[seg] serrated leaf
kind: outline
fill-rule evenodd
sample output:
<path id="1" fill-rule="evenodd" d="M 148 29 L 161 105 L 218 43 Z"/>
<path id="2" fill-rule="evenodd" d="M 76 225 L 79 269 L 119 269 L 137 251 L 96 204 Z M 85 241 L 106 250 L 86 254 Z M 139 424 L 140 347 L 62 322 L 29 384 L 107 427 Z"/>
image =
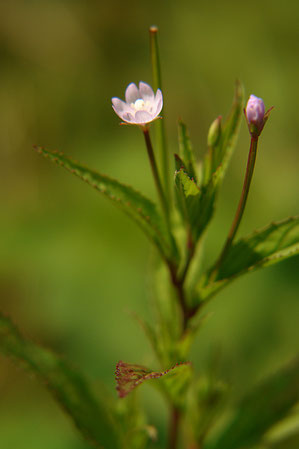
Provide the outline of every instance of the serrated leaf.
<path id="1" fill-rule="evenodd" d="M 238 134 L 240 125 L 243 108 L 244 94 L 242 85 L 237 80 L 236 84 L 233 104 L 229 114 L 221 129 L 221 133 L 214 146 L 209 148 L 203 166 L 203 178 L 204 184 L 208 184 L 214 174 L 221 166 L 221 178 L 223 178 L 234 149 L 236 144 Z"/>
<path id="2" fill-rule="evenodd" d="M 197 442 L 199 447 L 202 447 L 202 443 L 205 439 L 211 428 L 214 424 L 219 415 L 224 396 L 227 390 L 227 386 L 223 383 L 215 379 L 211 375 L 206 377 L 200 377 L 197 382 L 193 382 L 191 393 L 192 393 L 189 397 L 188 418 L 187 418 L 190 429 L 193 436 L 193 440 Z"/>
<path id="3" fill-rule="evenodd" d="M 151 426 L 148 426 L 145 414 L 135 394 L 130 394 L 127 398 L 117 401 L 117 419 L 118 427 L 120 427 L 122 435 L 122 449 L 142 449 L 146 447 L 149 439 L 151 438 Z"/>
<path id="4" fill-rule="evenodd" d="M 176 293 L 173 289 L 173 287 L 169 282 L 169 272 L 167 266 L 156 257 L 152 259 L 152 275 L 151 284 L 153 288 L 150 293 L 151 301 L 151 306 L 154 317 L 154 325 L 153 330 L 155 334 L 155 351 L 162 367 L 166 367 L 173 366 L 176 362 L 184 361 L 178 352 L 178 343 L 181 339 L 182 327 L 182 320 L 181 311 L 178 304 Z"/>
<path id="5" fill-rule="evenodd" d="M 219 181 L 219 170 L 214 173 L 208 184 L 200 189 L 196 184 L 194 180 L 190 178 L 183 168 L 175 172 L 175 181 L 178 193 L 180 196 L 179 205 L 183 217 L 189 226 L 195 243 L 197 241 L 205 229 L 213 215 L 217 188 Z"/>
<path id="6" fill-rule="evenodd" d="M 203 165 L 203 169 L 202 182 L 200 186 L 202 199 L 201 202 L 201 219 L 198 225 L 198 238 L 202 234 L 211 220 L 214 213 L 216 200 L 218 195 L 219 188 L 223 179 L 236 144 L 240 126 L 243 107 L 243 89 L 240 83 L 236 82 L 235 93 L 232 107 L 228 117 L 222 126 L 220 135 L 214 147 L 209 149 L 208 158 L 211 157 L 211 162 L 207 158 Z"/>
<path id="7" fill-rule="evenodd" d="M 208 445 L 204 448 L 213 449 L 243 449 L 250 448 L 262 442 L 263 435 L 273 426 L 287 416 L 290 411 L 299 399 L 299 358 L 288 366 L 261 383 L 244 398 L 234 412 L 228 424 L 213 443 Z"/>
<path id="8" fill-rule="evenodd" d="M 228 254 L 219 269 L 217 280 L 229 278 L 245 271 L 252 270 L 273 264 L 290 257 L 299 254 L 299 217 L 293 217 L 277 223 L 273 223 L 261 230 L 256 231 L 252 234 L 236 242 L 231 248 Z"/>
<path id="9" fill-rule="evenodd" d="M 0 314 L 0 351 L 6 355 L 14 358 L 17 363 L 22 363 L 31 372 L 44 382 L 48 389 L 68 415 L 70 416 L 78 429 L 85 438 L 98 448 L 113 449 L 120 448 L 119 442 L 113 422 L 108 407 L 105 403 L 98 400 L 93 394 L 90 387 L 84 377 L 77 371 L 69 366 L 67 362 L 56 355 L 52 352 L 24 338 L 9 319 Z"/>
<path id="10" fill-rule="evenodd" d="M 184 168 L 182 168 L 175 172 L 175 184 L 177 188 L 178 205 L 179 205 L 182 215 L 185 221 L 189 224 L 191 231 L 195 239 L 196 231 L 196 224 L 198 220 L 199 216 L 201 212 L 200 207 L 201 194 L 199 189 L 194 180 L 189 177 Z"/>
<path id="11" fill-rule="evenodd" d="M 222 178 L 222 167 L 220 166 L 213 174 L 207 185 L 202 186 L 201 191 L 201 202 L 200 206 L 201 212 L 199 216 L 199 220 L 196 227 L 197 233 L 197 240 L 201 236 L 207 227 L 211 220 L 213 216 L 215 208 L 215 204 L 217 196 L 218 191 L 218 187 Z"/>
<path id="12" fill-rule="evenodd" d="M 163 257 L 169 259 L 174 257 L 175 249 L 169 238 L 162 218 L 158 212 L 156 206 L 153 202 L 131 187 L 123 184 L 116 180 L 88 168 L 59 152 L 47 150 L 41 147 L 34 148 L 41 154 L 80 178 L 101 193 L 113 201 L 113 203 L 133 219 L 143 230 L 146 234 L 155 244 Z"/>
<path id="13" fill-rule="evenodd" d="M 230 282 L 236 278 L 248 272 L 254 271 L 260 268 L 272 265 L 299 254 L 299 217 L 292 217 L 280 222 L 273 223 L 262 229 L 254 232 L 246 237 L 240 239 L 234 243 L 220 266 L 217 274 L 213 282 L 209 284 L 209 273 L 201 279 L 197 287 L 201 300 L 211 296 Z"/>
<path id="14" fill-rule="evenodd" d="M 193 373 L 193 369 L 191 363 L 187 362 L 178 364 L 168 371 L 167 375 L 161 379 L 161 385 L 166 394 L 169 399 L 171 404 L 175 405 L 176 408 L 185 409 L 186 405 L 186 394 L 192 379 Z"/>
<path id="15" fill-rule="evenodd" d="M 175 176 L 177 204 L 182 217 L 185 222 L 189 223 L 189 227 L 195 243 L 205 230 L 213 215 L 218 192 L 220 185 L 225 173 L 235 145 L 239 129 L 241 118 L 243 102 L 243 89 L 238 81 L 235 90 L 235 94 L 233 104 L 230 113 L 223 126 L 219 131 L 216 139 L 208 139 L 213 144 L 209 149 L 203 165 L 203 171 L 201 179 L 197 184 L 195 177 L 195 169 L 194 158 L 192 150 L 185 125 L 181 123 L 179 125 L 180 147 L 180 157 L 176 157 L 176 172 Z"/>
<path id="16" fill-rule="evenodd" d="M 179 144 L 179 153 L 189 177 L 194 179 L 197 183 L 196 169 L 194 152 L 192 146 L 189 135 L 187 127 L 180 119 L 178 126 Z"/>
<path id="17" fill-rule="evenodd" d="M 137 387 L 147 381 L 155 379 L 159 379 L 164 376 L 171 378 L 176 375 L 180 375 L 185 372 L 185 368 L 182 368 L 186 365 L 191 365 L 188 363 L 184 363 L 178 364 L 164 371 L 158 371 L 160 372 L 153 371 L 141 365 L 131 364 L 120 361 L 117 363 L 115 375 L 117 386 L 116 388 L 118 393 L 119 397 L 124 398 L 130 393 Z M 175 396 L 175 391 L 178 387 L 176 386 L 171 388 Z M 165 379 L 164 384 L 165 386 Z"/>

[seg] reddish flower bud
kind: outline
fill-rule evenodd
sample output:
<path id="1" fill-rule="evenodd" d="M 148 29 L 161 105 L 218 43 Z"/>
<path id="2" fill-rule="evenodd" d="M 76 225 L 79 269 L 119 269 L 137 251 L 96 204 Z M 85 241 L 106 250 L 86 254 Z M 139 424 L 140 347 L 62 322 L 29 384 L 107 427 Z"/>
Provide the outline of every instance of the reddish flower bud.
<path id="1" fill-rule="evenodd" d="M 259 136 L 264 126 L 265 122 L 265 108 L 263 100 L 253 95 L 251 95 L 247 103 L 245 111 L 247 121 L 249 129 L 251 135 Z"/>

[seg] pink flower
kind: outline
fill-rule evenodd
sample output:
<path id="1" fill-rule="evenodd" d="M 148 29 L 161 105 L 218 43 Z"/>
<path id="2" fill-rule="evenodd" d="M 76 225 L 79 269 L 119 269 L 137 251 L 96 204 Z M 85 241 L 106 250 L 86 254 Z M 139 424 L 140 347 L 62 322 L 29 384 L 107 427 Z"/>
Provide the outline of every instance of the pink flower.
<path id="1" fill-rule="evenodd" d="M 117 115 L 125 122 L 131 124 L 143 126 L 146 124 L 151 122 L 157 118 L 163 107 L 163 97 L 160 89 L 158 89 L 155 95 L 152 88 L 147 83 L 139 82 L 139 88 L 133 83 L 129 84 L 125 92 L 125 102 L 116 97 L 112 97 L 112 106 Z"/>

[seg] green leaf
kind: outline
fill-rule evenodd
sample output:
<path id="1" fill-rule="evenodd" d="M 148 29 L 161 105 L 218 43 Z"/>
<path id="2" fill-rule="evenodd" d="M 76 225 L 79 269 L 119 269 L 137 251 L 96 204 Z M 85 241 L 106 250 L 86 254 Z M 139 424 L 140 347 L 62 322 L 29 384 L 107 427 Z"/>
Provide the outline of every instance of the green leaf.
<path id="1" fill-rule="evenodd" d="M 182 396 L 186 389 L 187 383 L 191 377 L 192 368 L 189 362 L 178 364 L 164 371 L 157 372 L 140 365 L 126 363 L 122 361 L 118 361 L 116 368 L 116 377 L 118 396 L 123 399 L 137 387 L 147 381 L 152 380 L 156 382 L 157 379 L 161 379 L 157 386 L 163 389 L 167 396 L 177 405 L 181 404 Z M 161 378 L 165 376 L 162 380 Z"/>
<path id="2" fill-rule="evenodd" d="M 218 436 L 216 440 L 205 446 L 205 449 L 241 449 L 249 448 L 262 442 L 263 435 L 273 426 L 287 416 L 290 411 L 299 399 L 299 359 L 297 359 L 288 366 L 261 383 L 242 400 L 239 405 L 233 413 L 228 424 Z"/>
<path id="3" fill-rule="evenodd" d="M 183 168 L 182 168 L 175 173 L 175 181 L 179 198 L 178 202 L 183 218 L 189 225 L 194 242 L 197 241 L 205 229 L 212 217 L 214 210 L 217 187 L 220 179 L 219 174 L 220 174 L 219 169 L 214 173 L 208 184 L 200 189 L 196 184 L 194 180 L 190 178 Z"/>
<path id="4" fill-rule="evenodd" d="M 207 299 L 234 279 L 244 274 L 267 266 L 272 265 L 299 254 L 299 217 L 292 217 L 280 222 L 273 223 L 262 229 L 254 232 L 246 237 L 240 239 L 233 244 L 226 257 L 223 261 L 213 282 L 209 284 L 209 273 L 205 274 L 200 281 L 197 288 L 201 300 Z"/>
<path id="5" fill-rule="evenodd" d="M 230 113 L 223 126 L 221 128 L 220 118 L 216 119 L 209 132 L 208 144 L 209 144 L 208 152 L 203 165 L 202 179 L 197 183 L 195 176 L 195 168 L 193 151 L 191 146 L 186 127 L 182 122 L 179 123 L 180 155 L 176 157 L 176 172 L 175 176 L 177 204 L 183 220 L 189 225 L 189 230 L 195 243 L 202 235 L 214 214 L 216 200 L 219 188 L 225 173 L 235 145 L 239 129 L 241 118 L 243 102 L 243 90 L 239 82 L 237 82 L 233 104 Z"/>
<path id="6" fill-rule="evenodd" d="M 13 357 L 17 363 L 22 363 L 31 372 L 38 376 L 45 384 L 51 393 L 60 404 L 65 411 L 72 419 L 76 426 L 83 436 L 98 448 L 113 449 L 120 447 L 115 428 L 107 406 L 104 402 L 96 399 L 84 377 L 78 372 L 68 365 L 68 363 L 50 351 L 24 338 L 9 319 L 0 314 L 0 351 L 6 355 Z"/>
<path id="7" fill-rule="evenodd" d="M 238 134 L 240 125 L 243 107 L 244 96 L 243 87 L 238 80 L 236 84 L 233 104 L 230 112 L 226 120 L 222 126 L 219 136 L 208 150 L 203 166 L 203 184 L 205 185 L 209 183 L 214 173 L 221 168 L 221 178 L 223 178 L 234 149 L 236 144 Z"/>
<path id="8" fill-rule="evenodd" d="M 256 231 L 252 234 L 236 242 L 231 248 L 227 256 L 220 267 L 217 277 L 218 280 L 229 278 L 250 270 L 251 271 L 259 268 L 277 263 L 285 259 L 293 256 L 299 253 L 299 217 L 293 217 L 277 223 L 273 223 L 261 230 Z"/>
<path id="9" fill-rule="evenodd" d="M 180 119 L 178 126 L 179 144 L 179 153 L 189 177 L 194 179 L 197 183 L 196 170 L 195 159 L 194 154 L 187 127 Z"/>
<path id="10" fill-rule="evenodd" d="M 175 405 L 176 408 L 180 408 L 183 411 L 186 407 L 186 394 L 190 385 L 193 375 L 193 369 L 191 363 L 187 362 L 186 363 L 176 364 L 172 369 L 168 370 L 167 376 L 163 377 L 160 382 L 163 389 L 171 404 Z"/>
<path id="11" fill-rule="evenodd" d="M 117 401 L 117 422 L 122 434 L 122 449 L 141 449 L 146 448 L 149 440 L 156 436 L 156 429 L 148 425 L 145 414 L 136 394 L 132 394 L 127 397 Z"/>
<path id="12" fill-rule="evenodd" d="M 220 165 L 217 157 L 217 149 L 219 146 L 220 140 L 222 133 L 222 129 L 221 125 L 222 117 L 220 116 L 214 120 L 210 126 L 208 134 L 207 142 L 208 146 L 208 150 L 204 158 L 204 162 L 202 168 L 202 181 L 203 185 L 207 184 L 211 178 L 212 175 L 216 169 Z"/>
<path id="13" fill-rule="evenodd" d="M 219 136 L 215 141 L 214 146 L 209 147 L 208 154 L 203 165 L 202 185 L 200 187 L 202 192 L 201 211 L 201 219 L 198 225 L 198 238 L 206 228 L 214 214 L 216 200 L 218 195 L 218 191 L 225 174 L 234 149 L 235 147 L 239 131 L 243 107 L 243 99 L 244 95 L 242 85 L 237 81 L 235 89 L 235 93 L 232 107 L 228 117 L 219 131 Z"/>
<path id="14" fill-rule="evenodd" d="M 151 274 L 152 274 L 151 282 L 152 288 L 150 292 L 151 304 L 151 309 L 153 313 L 153 325 L 152 329 L 155 335 L 153 342 L 155 346 L 155 351 L 159 361 L 159 365 L 166 368 L 173 365 L 177 362 L 181 362 L 186 360 L 186 356 L 182 357 L 182 349 L 180 343 L 182 335 L 182 320 L 181 311 L 177 299 L 177 295 L 169 281 L 169 270 L 163 262 L 157 258 L 152 258 Z"/>
<path id="15" fill-rule="evenodd" d="M 292 432 L 280 439 L 272 442 L 270 442 L 264 446 L 262 447 L 265 449 L 298 449 L 299 447 L 299 431 L 295 432 Z"/>
<path id="16" fill-rule="evenodd" d="M 175 172 L 175 184 L 177 188 L 177 195 L 178 205 L 181 211 L 182 216 L 184 221 L 188 223 L 194 238 L 195 239 L 197 233 L 196 226 L 197 222 L 199 219 L 201 211 L 200 208 L 201 194 L 199 189 L 194 180 L 189 177 L 184 168 L 182 168 Z"/>
<path id="17" fill-rule="evenodd" d="M 223 405 L 223 399 L 227 390 L 227 386 L 218 380 L 214 379 L 213 375 L 205 376 L 200 377 L 197 381 L 192 384 L 192 389 L 189 398 L 188 416 L 187 420 L 192 434 L 193 434 L 193 440 L 197 442 L 199 447 L 202 447 L 202 442 L 205 440 L 208 433 L 215 423 L 220 413 L 221 405 Z"/>
<path id="18" fill-rule="evenodd" d="M 98 173 L 84 166 L 61 153 L 54 151 L 47 150 L 41 147 L 36 147 L 36 151 L 80 178 L 110 199 L 117 206 L 133 219 L 143 230 L 146 234 L 156 245 L 162 255 L 166 258 L 171 258 L 175 251 L 169 239 L 162 219 L 154 203 L 135 190 L 131 187 L 123 184 L 109 177 Z"/>

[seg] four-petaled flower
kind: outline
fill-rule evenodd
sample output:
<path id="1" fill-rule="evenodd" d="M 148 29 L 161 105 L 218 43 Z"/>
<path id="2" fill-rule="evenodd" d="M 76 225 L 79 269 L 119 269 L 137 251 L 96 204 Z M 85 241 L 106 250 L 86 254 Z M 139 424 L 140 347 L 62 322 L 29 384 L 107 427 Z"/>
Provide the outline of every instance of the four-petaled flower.
<path id="1" fill-rule="evenodd" d="M 147 83 L 139 82 L 139 88 L 133 83 L 129 84 L 125 92 L 125 102 L 116 97 L 112 97 L 112 106 L 117 115 L 126 123 L 143 126 L 158 118 L 163 106 L 163 97 L 160 89 L 158 89 L 155 95 L 152 88 Z"/>

